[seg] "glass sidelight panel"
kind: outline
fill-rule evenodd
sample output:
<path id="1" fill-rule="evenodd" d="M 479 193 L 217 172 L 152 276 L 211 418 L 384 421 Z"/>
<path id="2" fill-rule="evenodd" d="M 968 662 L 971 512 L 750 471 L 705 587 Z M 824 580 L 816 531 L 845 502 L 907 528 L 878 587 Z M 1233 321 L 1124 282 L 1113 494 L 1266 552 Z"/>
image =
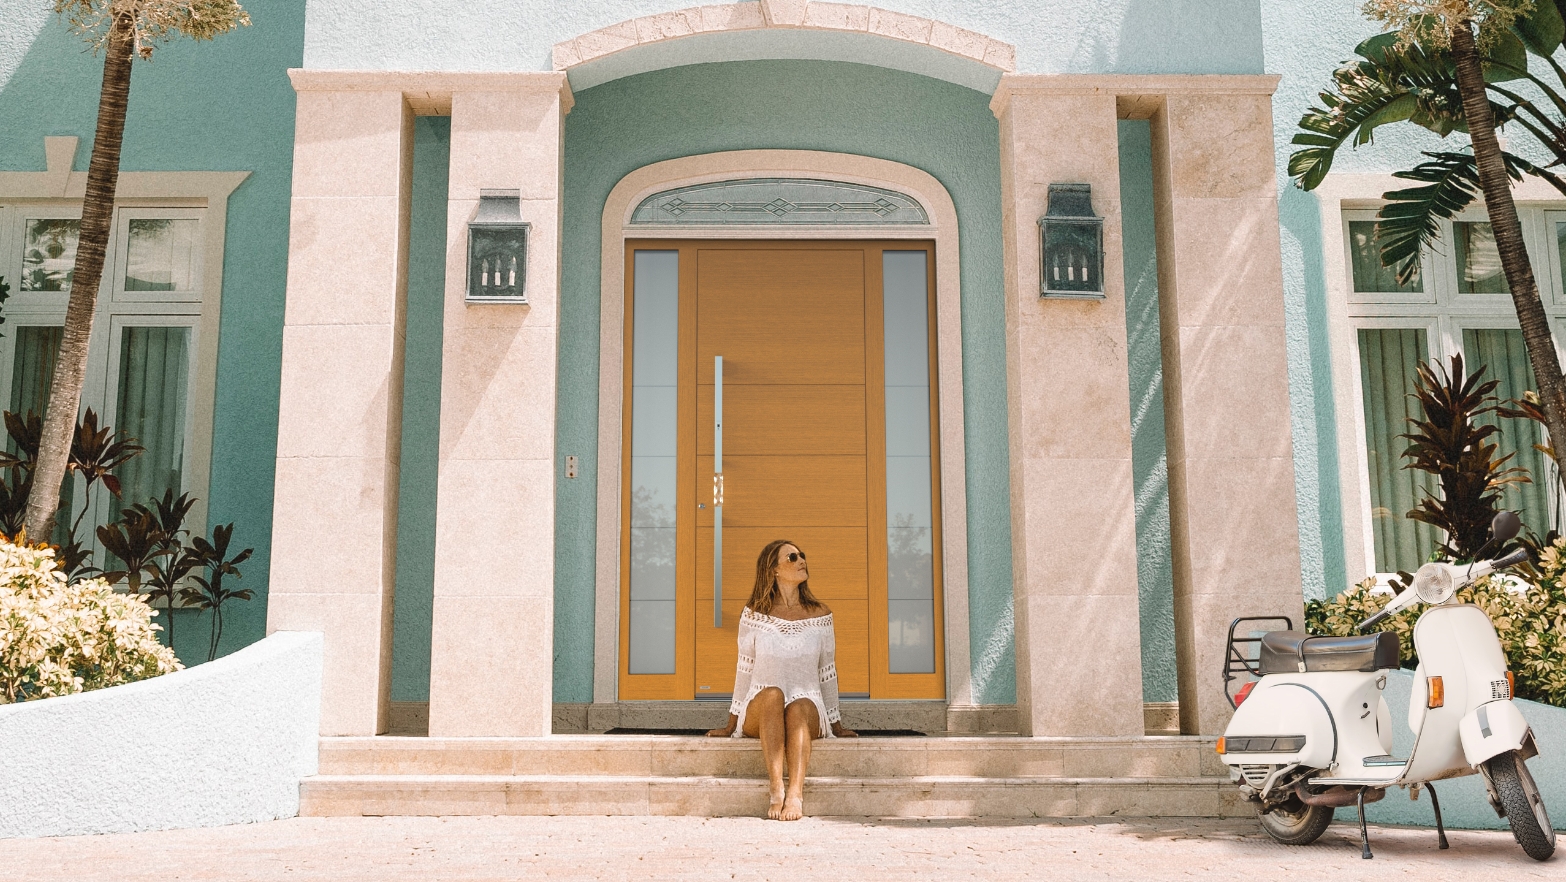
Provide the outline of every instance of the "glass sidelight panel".
<path id="1" fill-rule="evenodd" d="M 1458 276 L 1458 289 L 1460 293 L 1509 293 L 1491 224 L 1476 222 L 1454 222 L 1453 226 L 1456 243 L 1456 257 Z"/>
<path id="2" fill-rule="evenodd" d="M 676 666 L 676 530 L 675 511 L 677 451 L 678 251 L 635 251 L 633 268 L 631 461 L 629 674 L 673 674 Z"/>
<path id="3" fill-rule="evenodd" d="M 930 387 L 926 251 L 883 251 L 883 296 L 885 375 L 889 673 L 931 673 L 935 672 L 934 595 L 930 425 Z"/>

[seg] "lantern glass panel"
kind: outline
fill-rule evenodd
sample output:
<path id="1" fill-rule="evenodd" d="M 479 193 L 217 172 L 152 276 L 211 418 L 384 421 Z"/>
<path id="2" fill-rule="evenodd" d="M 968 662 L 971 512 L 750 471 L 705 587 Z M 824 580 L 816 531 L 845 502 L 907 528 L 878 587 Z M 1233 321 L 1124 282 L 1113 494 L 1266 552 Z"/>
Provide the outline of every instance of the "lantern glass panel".
<path id="1" fill-rule="evenodd" d="M 1102 268 L 1101 225 L 1096 222 L 1076 222 L 1046 218 L 1044 225 L 1043 260 L 1043 289 L 1047 291 L 1070 292 L 1103 292 Z"/>
<path id="2" fill-rule="evenodd" d="M 521 226 L 504 227 L 470 225 L 468 296 L 472 299 L 520 299 L 524 296 L 526 259 L 526 228 Z"/>

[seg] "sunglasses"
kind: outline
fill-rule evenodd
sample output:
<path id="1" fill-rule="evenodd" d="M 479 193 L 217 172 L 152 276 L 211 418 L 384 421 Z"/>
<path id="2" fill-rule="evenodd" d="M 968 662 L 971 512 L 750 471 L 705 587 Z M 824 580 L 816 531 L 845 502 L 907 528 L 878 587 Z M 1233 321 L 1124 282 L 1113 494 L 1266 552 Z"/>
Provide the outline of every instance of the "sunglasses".
<path id="1" fill-rule="evenodd" d="M 802 552 L 791 552 L 784 556 L 784 559 L 791 563 L 804 560 L 806 555 Z"/>

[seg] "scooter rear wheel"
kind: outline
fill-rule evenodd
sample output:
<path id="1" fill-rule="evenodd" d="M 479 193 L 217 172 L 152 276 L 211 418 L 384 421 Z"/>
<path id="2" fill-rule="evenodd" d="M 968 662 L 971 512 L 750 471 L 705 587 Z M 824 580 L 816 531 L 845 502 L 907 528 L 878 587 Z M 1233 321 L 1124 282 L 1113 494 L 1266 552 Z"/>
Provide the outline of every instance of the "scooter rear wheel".
<path id="1" fill-rule="evenodd" d="M 1554 853 L 1556 836 L 1537 787 L 1525 763 L 1515 750 L 1490 759 L 1486 764 L 1515 839 L 1529 857 L 1539 861 L 1547 860 Z"/>
<path id="2" fill-rule="evenodd" d="M 1323 834 L 1331 822 L 1334 813 L 1331 807 L 1307 805 L 1296 797 L 1291 797 L 1287 802 L 1265 813 L 1257 806 L 1258 818 L 1262 827 L 1270 837 L 1282 844 L 1303 846 L 1313 843 Z"/>

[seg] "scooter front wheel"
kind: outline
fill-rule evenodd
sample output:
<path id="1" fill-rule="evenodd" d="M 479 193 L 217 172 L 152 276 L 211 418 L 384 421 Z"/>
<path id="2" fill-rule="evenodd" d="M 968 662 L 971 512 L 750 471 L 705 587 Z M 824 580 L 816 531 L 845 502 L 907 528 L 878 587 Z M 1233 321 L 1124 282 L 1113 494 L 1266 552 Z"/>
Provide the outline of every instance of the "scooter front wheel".
<path id="1" fill-rule="evenodd" d="M 1554 853 L 1556 836 L 1537 787 L 1524 761 L 1515 750 L 1492 758 L 1486 764 L 1515 839 L 1529 857 L 1539 861 L 1547 860 Z"/>
<path id="2" fill-rule="evenodd" d="M 1331 822 L 1334 813 L 1331 807 L 1308 805 L 1296 797 L 1292 797 L 1284 803 L 1266 812 L 1257 806 L 1258 818 L 1262 827 L 1270 837 L 1282 844 L 1303 846 L 1313 843 L 1323 834 Z"/>

